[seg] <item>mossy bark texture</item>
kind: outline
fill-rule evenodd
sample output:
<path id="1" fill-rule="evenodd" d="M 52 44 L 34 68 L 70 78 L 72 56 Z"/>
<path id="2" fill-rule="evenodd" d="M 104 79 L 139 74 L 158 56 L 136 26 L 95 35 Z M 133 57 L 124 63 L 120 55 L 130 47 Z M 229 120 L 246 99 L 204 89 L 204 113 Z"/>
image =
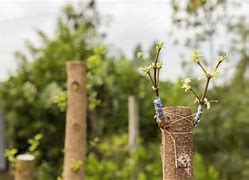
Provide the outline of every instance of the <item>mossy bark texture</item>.
<path id="1" fill-rule="evenodd" d="M 193 128 L 193 118 L 191 115 L 192 113 L 189 107 L 177 106 L 175 107 L 168 107 L 164 108 L 165 117 L 162 121 L 158 123 L 161 129 L 162 141 L 161 149 L 161 153 L 163 172 L 163 180 L 193 180 L 193 166 L 192 162 L 193 154 L 193 138 L 192 134 Z"/>
<path id="2" fill-rule="evenodd" d="M 87 107 L 86 98 L 86 70 L 85 66 L 81 63 L 77 61 L 70 61 L 66 63 L 67 75 L 67 101 L 66 124 L 66 129 L 64 154 L 63 180 L 81 180 L 85 179 L 85 175 L 84 168 L 85 170 L 86 148 L 86 105 Z M 76 162 L 80 162 L 80 166 L 76 169 L 72 168 Z"/>

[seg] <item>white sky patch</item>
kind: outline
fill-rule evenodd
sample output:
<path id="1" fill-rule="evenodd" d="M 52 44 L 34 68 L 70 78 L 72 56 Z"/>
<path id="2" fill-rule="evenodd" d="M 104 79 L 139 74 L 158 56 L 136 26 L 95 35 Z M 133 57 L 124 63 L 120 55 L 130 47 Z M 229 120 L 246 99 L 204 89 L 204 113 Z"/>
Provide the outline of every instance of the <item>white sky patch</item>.
<path id="1" fill-rule="evenodd" d="M 97 7 L 100 13 L 105 16 L 110 15 L 112 20 L 110 24 L 102 28 L 107 34 L 106 42 L 119 48 L 129 56 L 131 56 L 133 48 L 136 44 L 141 43 L 146 48 L 150 47 L 152 42 L 156 40 L 165 41 L 166 47 L 163 51 L 161 58 L 166 61 L 168 74 L 166 75 L 164 69 L 162 72 L 162 79 L 168 78 L 173 79 L 177 77 L 176 72 L 179 72 L 179 69 L 177 60 L 172 61 L 175 57 L 172 52 L 173 49 L 168 40 L 171 38 L 166 34 L 170 25 L 169 13 L 170 9 L 167 3 L 163 1 L 127 1 L 101 0 L 97 2 Z M 55 30 L 56 20 L 60 12 L 62 7 L 67 1 L 16 1 L 12 2 L 0 1 L 0 79 L 6 79 L 10 73 L 15 71 L 17 62 L 15 60 L 13 55 L 16 50 L 25 52 L 25 41 L 28 40 L 38 45 L 38 39 L 35 30 L 39 29 L 51 36 Z M 3 13 L 2 9 L 7 9 Z M 10 16 L 8 12 L 12 12 Z"/>
<path id="2" fill-rule="evenodd" d="M 183 76 L 181 64 L 182 60 L 179 56 L 184 52 L 186 55 L 185 60 L 189 60 L 191 55 L 190 49 L 174 45 L 172 36 L 168 33 L 171 29 L 171 9 L 168 1 L 161 0 L 97 0 L 97 8 L 99 12 L 103 17 L 110 16 L 111 20 L 109 24 L 100 26 L 100 31 L 107 33 L 106 43 L 111 47 L 115 47 L 122 50 L 127 55 L 131 58 L 135 45 L 141 43 L 146 50 L 150 47 L 152 42 L 156 40 L 164 41 L 166 45 L 162 52 L 161 57 L 165 64 L 162 71 L 162 79 L 167 80 L 176 80 L 179 76 Z M 47 0 L 22 0 L 8 1 L 0 0 L 0 80 L 3 80 L 7 78 L 10 72 L 14 73 L 16 68 L 17 63 L 13 55 L 16 50 L 26 52 L 25 45 L 25 41 L 28 40 L 37 45 L 39 44 L 39 40 L 35 32 L 38 29 L 43 31 L 51 37 L 55 31 L 56 23 L 57 18 L 61 12 L 63 6 L 68 2 L 72 2 L 76 3 L 80 1 L 58 0 L 49 1 Z M 177 31 L 173 36 L 182 37 L 186 32 L 184 31 Z M 209 49 L 204 46 L 205 50 L 204 54 L 208 54 Z"/>
<path id="3" fill-rule="evenodd" d="M 152 43 L 156 40 L 165 42 L 165 49 L 162 50 L 161 57 L 165 65 L 162 69 L 161 74 L 161 79 L 167 79 L 176 80 L 181 73 L 181 61 L 179 57 L 179 51 L 183 51 L 183 49 L 180 49 L 173 44 L 170 40 L 169 32 L 171 27 L 171 10 L 169 4 L 165 1 L 144 1 L 141 4 L 141 0 L 139 1 L 128 2 L 124 3 L 124 1 L 114 1 L 102 0 L 97 4 L 101 15 L 105 16 L 110 15 L 112 21 L 106 26 L 104 26 L 100 29 L 105 32 L 108 32 L 106 40 L 107 43 L 112 44 L 116 47 L 122 49 L 130 58 L 133 54 L 133 49 L 138 43 L 142 44 L 146 51 L 151 47 Z"/>
<path id="4" fill-rule="evenodd" d="M 6 79 L 9 75 L 14 73 L 18 63 L 14 56 L 14 52 L 17 51 L 26 52 L 25 43 L 27 40 L 33 42 L 35 45 L 39 44 L 38 37 L 36 34 L 36 30 L 42 30 L 47 34 L 51 36 L 54 32 L 56 23 L 56 19 L 58 15 L 61 11 L 61 6 L 64 4 L 63 1 L 55 3 L 56 2 L 49 3 L 49 1 L 12 1 L 0 1 L 0 80 Z"/>
<path id="5" fill-rule="evenodd" d="M 23 16 L 27 15 L 26 14 L 25 8 L 24 10 L 21 6 L 20 6 L 14 2 L 8 2 L 10 3 L 5 2 L 1 2 L 0 0 L 1 5 L 0 6 L 1 10 L 1 14 L 0 21 L 8 19 L 17 18 Z"/>

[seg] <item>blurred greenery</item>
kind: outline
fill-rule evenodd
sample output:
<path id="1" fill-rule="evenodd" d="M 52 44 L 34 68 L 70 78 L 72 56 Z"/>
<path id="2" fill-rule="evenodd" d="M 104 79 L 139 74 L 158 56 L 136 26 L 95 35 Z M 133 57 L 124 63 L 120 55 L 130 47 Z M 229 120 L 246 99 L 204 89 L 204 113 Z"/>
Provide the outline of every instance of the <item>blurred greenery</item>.
<path id="1" fill-rule="evenodd" d="M 85 7 L 79 11 L 67 4 L 57 23 L 56 33 L 51 39 L 42 32 L 37 32 L 43 44 L 37 47 L 31 43 L 27 43 L 28 55 L 18 52 L 15 57 L 19 60 L 18 71 L 0 84 L 0 105 L 6 116 L 7 122 L 7 135 L 9 146 L 17 148 L 19 153 L 25 152 L 28 146 L 27 139 L 39 133 L 44 134 L 39 146 L 40 155 L 37 162 L 39 180 L 56 179 L 62 172 L 65 120 L 66 98 L 66 83 L 65 62 L 69 60 L 79 60 L 86 64 L 87 68 L 88 112 L 88 142 L 87 165 L 86 170 L 88 179 L 158 179 L 162 176 L 160 154 L 160 131 L 153 118 L 154 113 L 152 100 L 153 94 L 148 80 L 138 73 L 137 69 L 140 63 L 135 56 L 137 51 L 143 49 L 142 45 L 135 46 L 133 59 L 128 59 L 123 53 L 116 53 L 111 57 L 111 49 L 104 45 L 102 34 L 97 32 L 99 17 L 93 9 Z M 248 116 L 249 96 L 248 75 L 249 57 L 246 45 L 239 49 L 231 45 L 231 51 L 236 52 L 236 64 L 232 64 L 234 71 L 230 81 L 214 87 L 209 91 L 209 96 L 213 99 L 218 99 L 219 103 L 203 113 L 201 122 L 194 132 L 194 143 L 195 153 L 194 157 L 195 179 L 206 180 L 224 179 L 233 180 L 249 178 L 249 151 L 248 147 L 249 125 Z M 140 110 L 140 142 L 136 152 L 130 153 L 127 147 L 127 139 L 128 115 L 127 100 L 129 95 L 135 95 L 139 98 Z M 190 106 L 194 110 L 194 97 L 181 89 L 182 83 L 180 78 L 175 82 L 164 81 L 160 83 L 161 97 L 167 106 L 180 105 Z M 236 36 L 237 41 L 249 36 L 248 26 L 244 26 L 240 23 L 229 28 Z M 205 2 L 196 0 L 194 5 L 188 5 L 187 12 L 198 16 L 198 13 L 192 13 L 199 9 L 208 7 Z M 200 89 L 198 81 L 192 81 L 196 89 Z M 177 11 L 178 7 L 176 2 L 171 6 Z M 153 51 L 149 50 L 149 57 L 153 56 Z M 193 28 L 197 24 L 188 24 Z M 199 23 L 197 27 L 203 27 Z M 196 40 L 195 46 L 199 45 Z"/>

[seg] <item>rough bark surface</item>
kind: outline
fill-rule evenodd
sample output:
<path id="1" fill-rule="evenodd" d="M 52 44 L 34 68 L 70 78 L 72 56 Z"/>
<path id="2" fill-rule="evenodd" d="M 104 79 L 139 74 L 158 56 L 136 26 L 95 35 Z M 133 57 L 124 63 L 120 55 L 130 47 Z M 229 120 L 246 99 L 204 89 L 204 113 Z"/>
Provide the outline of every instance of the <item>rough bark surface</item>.
<path id="1" fill-rule="evenodd" d="M 67 72 L 67 101 L 66 124 L 66 129 L 64 154 L 63 180 L 80 180 L 85 179 L 84 175 L 86 150 L 86 86 L 85 88 L 86 80 L 86 69 L 84 65 L 77 61 L 71 61 L 66 64 Z M 76 170 L 72 169 L 73 164 L 80 161 L 80 167 Z"/>
<path id="2" fill-rule="evenodd" d="M 169 107 L 163 108 L 166 116 L 164 120 L 158 123 L 161 129 L 162 140 L 161 153 L 163 172 L 163 180 L 193 180 L 193 166 L 192 162 L 193 148 L 193 138 L 192 134 L 193 126 L 193 118 L 191 115 L 192 113 L 189 107 L 179 106 L 174 107 Z M 186 116 L 188 118 L 182 118 Z"/>
<path id="3" fill-rule="evenodd" d="M 26 154 L 22 155 L 18 155 L 17 158 L 17 162 L 15 170 L 15 174 L 14 179 L 17 180 L 34 180 L 34 171 L 35 171 L 34 167 L 34 163 L 35 157 L 33 155 L 27 154 L 29 155 Z"/>
<path id="4" fill-rule="evenodd" d="M 131 96 L 133 95 L 129 96 L 128 101 L 129 120 L 129 147 L 131 151 L 134 151 L 136 148 L 138 142 L 139 132 L 139 109 L 138 98 L 135 96 Z"/>

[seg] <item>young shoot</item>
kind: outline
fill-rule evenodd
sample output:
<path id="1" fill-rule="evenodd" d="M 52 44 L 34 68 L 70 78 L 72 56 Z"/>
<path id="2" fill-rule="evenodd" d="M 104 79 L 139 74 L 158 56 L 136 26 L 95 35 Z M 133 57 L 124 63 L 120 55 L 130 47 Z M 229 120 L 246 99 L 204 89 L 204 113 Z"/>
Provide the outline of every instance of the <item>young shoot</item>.
<path id="1" fill-rule="evenodd" d="M 208 110 L 210 107 L 210 103 L 214 102 L 218 102 L 215 100 L 208 100 L 207 95 L 208 88 L 210 83 L 210 80 L 216 78 L 216 77 L 218 73 L 218 68 L 223 61 L 227 59 L 227 54 L 217 56 L 216 60 L 217 60 L 216 64 L 215 64 L 210 72 L 206 70 L 202 63 L 202 55 L 199 50 L 194 50 L 192 53 L 192 61 L 198 65 L 200 67 L 204 74 L 204 76 L 206 80 L 203 92 L 201 95 L 201 96 L 197 94 L 195 90 L 192 88 L 191 83 L 191 79 L 189 78 L 185 79 L 183 83 L 182 88 L 185 89 L 185 92 L 190 91 L 196 98 L 195 102 L 199 102 L 197 103 L 202 106 L 205 104 Z"/>
<path id="2" fill-rule="evenodd" d="M 162 62 L 159 61 L 159 57 L 161 49 L 164 48 L 164 44 L 163 42 L 160 42 L 156 43 L 156 49 L 157 51 L 156 56 L 153 62 L 146 60 L 147 63 L 148 61 L 148 65 L 146 66 L 140 67 L 139 70 L 140 71 L 146 74 L 149 78 L 151 82 L 153 91 L 155 92 L 157 98 L 158 96 L 159 98 L 159 76 L 160 70 L 162 67 Z M 137 55 L 138 58 L 142 58 L 143 53 L 142 52 L 138 52 Z"/>

